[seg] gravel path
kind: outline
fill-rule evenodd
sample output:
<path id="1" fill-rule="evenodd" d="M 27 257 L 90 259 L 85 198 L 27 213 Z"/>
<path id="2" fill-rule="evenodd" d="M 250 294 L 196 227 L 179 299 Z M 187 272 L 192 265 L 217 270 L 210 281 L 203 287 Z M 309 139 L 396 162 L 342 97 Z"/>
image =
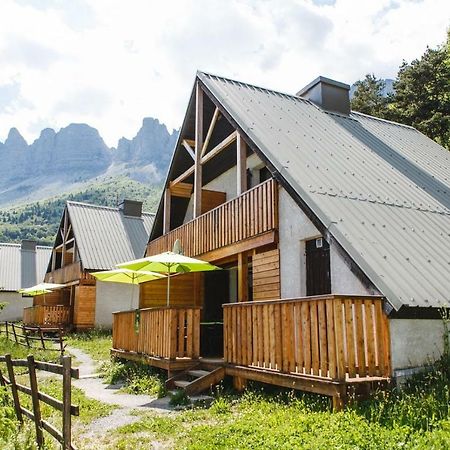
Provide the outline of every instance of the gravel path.
<path id="1" fill-rule="evenodd" d="M 71 347 L 67 347 L 68 352 L 76 358 L 81 379 L 73 380 L 73 385 L 83 390 L 86 396 L 108 404 L 116 405 L 118 407 L 109 416 L 98 419 L 92 422 L 83 434 L 83 437 L 93 437 L 100 434 L 105 434 L 110 431 L 124 425 L 130 424 L 139 420 L 139 416 L 132 413 L 141 410 L 151 410 L 159 414 L 166 414 L 174 410 L 169 405 L 169 398 L 167 397 L 160 399 L 147 395 L 136 395 L 119 392 L 122 385 L 110 385 L 103 383 L 96 372 L 96 365 L 90 356 L 83 351 L 79 349 Z"/>

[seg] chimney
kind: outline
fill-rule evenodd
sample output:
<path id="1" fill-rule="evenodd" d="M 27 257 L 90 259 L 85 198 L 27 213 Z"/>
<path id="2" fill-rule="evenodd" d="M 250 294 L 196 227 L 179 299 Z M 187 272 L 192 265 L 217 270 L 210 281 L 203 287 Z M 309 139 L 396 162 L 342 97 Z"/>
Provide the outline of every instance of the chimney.
<path id="1" fill-rule="evenodd" d="M 24 288 L 31 287 L 37 283 L 36 270 L 36 241 L 30 240 L 22 240 L 21 245 L 21 287 Z"/>
<path id="2" fill-rule="evenodd" d="M 339 82 L 325 77 L 320 76 L 314 80 L 298 92 L 296 95 L 311 101 L 316 104 L 324 110 L 336 112 L 348 115 L 350 112 L 350 98 L 349 94 L 350 86 L 344 83 Z"/>
<path id="3" fill-rule="evenodd" d="M 124 199 L 122 203 L 119 206 L 119 210 L 122 211 L 122 212 L 124 216 L 137 217 L 141 217 L 142 215 L 142 207 L 143 203 L 138 201 Z"/>

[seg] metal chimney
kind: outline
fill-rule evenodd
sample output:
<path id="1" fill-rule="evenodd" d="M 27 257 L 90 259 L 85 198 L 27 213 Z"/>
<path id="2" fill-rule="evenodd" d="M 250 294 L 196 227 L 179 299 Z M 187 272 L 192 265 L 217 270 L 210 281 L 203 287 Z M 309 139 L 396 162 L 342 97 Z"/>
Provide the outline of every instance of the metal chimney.
<path id="1" fill-rule="evenodd" d="M 37 244 L 36 241 L 30 240 L 22 240 L 21 245 L 21 287 L 24 288 L 31 287 L 37 283 L 36 268 L 36 248 Z"/>
<path id="2" fill-rule="evenodd" d="M 350 86 L 344 83 L 340 82 L 322 76 L 321 75 L 295 94 L 298 96 L 309 100 L 316 104 L 323 109 L 328 111 L 332 111 L 348 115 L 350 112 L 350 95 L 349 97 Z"/>
<path id="3" fill-rule="evenodd" d="M 119 209 L 122 211 L 123 215 L 133 217 L 141 217 L 142 215 L 142 209 L 143 203 L 139 201 L 130 200 L 124 199 L 122 203 L 119 205 Z"/>

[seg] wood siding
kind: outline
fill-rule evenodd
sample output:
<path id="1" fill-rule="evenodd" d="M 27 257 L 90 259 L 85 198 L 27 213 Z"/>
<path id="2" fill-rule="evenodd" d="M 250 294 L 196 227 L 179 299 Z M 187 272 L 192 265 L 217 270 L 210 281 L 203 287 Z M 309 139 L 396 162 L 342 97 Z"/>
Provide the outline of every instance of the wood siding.
<path id="1" fill-rule="evenodd" d="M 33 299 L 33 306 L 42 305 L 64 305 L 68 306 L 70 303 L 70 291 L 67 289 L 60 289 L 43 295 L 35 296 Z"/>
<path id="2" fill-rule="evenodd" d="M 94 327 L 95 319 L 96 286 L 79 285 L 75 287 L 75 292 L 73 316 L 73 323 L 76 328 L 90 328 Z"/>
<path id="3" fill-rule="evenodd" d="M 74 263 L 70 264 L 61 268 L 48 273 L 45 276 L 45 282 L 54 283 L 59 283 L 64 284 L 73 281 L 80 280 L 82 277 L 81 264 L 79 261 Z"/>
<path id="4" fill-rule="evenodd" d="M 170 284 L 170 306 L 201 306 L 203 302 L 204 291 L 203 274 L 199 273 L 192 273 L 188 274 L 184 274 L 171 277 Z M 140 297 L 139 308 L 149 308 L 166 306 L 167 302 L 167 279 L 160 279 L 140 284 Z"/>
<path id="5" fill-rule="evenodd" d="M 382 309 L 383 299 L 378 297 L 352 297 L 322 296 L 299 299 L 240 303 L 224 305 L 224 353 L 225 361 L 233 364 L 302 375 L 311 375 L 342 381 L 359 377 L 390 377 L 389 327 L 387 318 Z"/>
<path id="6" fill-rule="evenodd" d="M 280 261 L 279 248 L 254 254 L 252 259 L 253 269 L 253 300 L 257 301 L 264 300 L 276 299 L 280 298 Z"/>
<path id="7" fill-rule="evenodd" d="M 198 256 L 208 252 L 246 240 L 278 228 L 278 192 L 276 180 L 271 179 L 247 191 L 240 196 L 227 202 L 191 221 L 150 242 L 147 248 L 148 256 L 171 250 L 175 241 L 179 239 L 186 256 Z"/>
<path id="8" fill-rule="evenodd" d="M 214 191 L 202 189 L 202 197 L 201 210 L 203 214 L 221 205 L 226 202 L 226 192 Z"/>
<path id="9" fill-rule="evenodd" d="M 23 318 L 24 325 L 55 327 L 64 326 L 69 324 L 70 308 L 69 306 L 55 305 L 39 305 L 31 307 L 25 308 L 24 307 Z"/>
<path id="10" fill-rule="evenodd" d="M 113 348 L 159 358 L 173 359 L 178 358 L 198 358 L 200 350 L 200 308 L 191 308 L 163 307 L 161 308 L 152 308 L 140 310 L 139 315 L 134 311 L 117 312 L 113 314 Z"/>

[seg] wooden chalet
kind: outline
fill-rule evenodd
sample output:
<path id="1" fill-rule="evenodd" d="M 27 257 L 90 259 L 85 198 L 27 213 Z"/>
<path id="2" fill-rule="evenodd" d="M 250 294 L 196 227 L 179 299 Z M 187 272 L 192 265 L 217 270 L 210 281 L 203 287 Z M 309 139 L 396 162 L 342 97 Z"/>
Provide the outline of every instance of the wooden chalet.
<path id="1" fill-rule="evenodd" d="M 72 329 L 87 329 L 95 326 L 112 327 L 112 311 L 132 307 L 133 290 L 136 286 L 97 282 L 90 272 L 113 269 L 117 263 L 143 256 L 153 221 L 154 215 L 142 211 L 142 203 L 125 199 L 118 208 L 113 208 L 68 201 L 64 210 L 53 248 L 45 277 L 45 282 L 62 284 L 66 286 L 49 294 L 34 297 L 33 306 L 24 309 L 23 320 L 26 325 L 37 325 L 50 328 L 63 326 Z"/>
<path id="2" fill-rule="evenodd" d="M 183 387 L 189 394 L 206 388 L 226 375 L 233 376 L 237 388 L 252 380 L 329 395 L 340 408 L 350 388 L 359 391 L 408 373 L 441 355 L 443 347 L 443 328 L 437 308 L 448 305 L 450 249 L 450 177 L 447 151 L 413 128 L 350 111 L 349 86 L 321 76 L 294 96 L 199 72 L 197 76 L 145 254 L 152 255 L 171 249 L 178 238 L 186 255 L 207 260 L 227 270 L 216 272 L 180 275 L 173 278 L 170 307 L 165 305 L 165 280 L 158 280 L 141 285 L 139 311 L 124 311 L 113 314 L 113 355 L 141 361 L 169 370 L 168 387 Z"/>

